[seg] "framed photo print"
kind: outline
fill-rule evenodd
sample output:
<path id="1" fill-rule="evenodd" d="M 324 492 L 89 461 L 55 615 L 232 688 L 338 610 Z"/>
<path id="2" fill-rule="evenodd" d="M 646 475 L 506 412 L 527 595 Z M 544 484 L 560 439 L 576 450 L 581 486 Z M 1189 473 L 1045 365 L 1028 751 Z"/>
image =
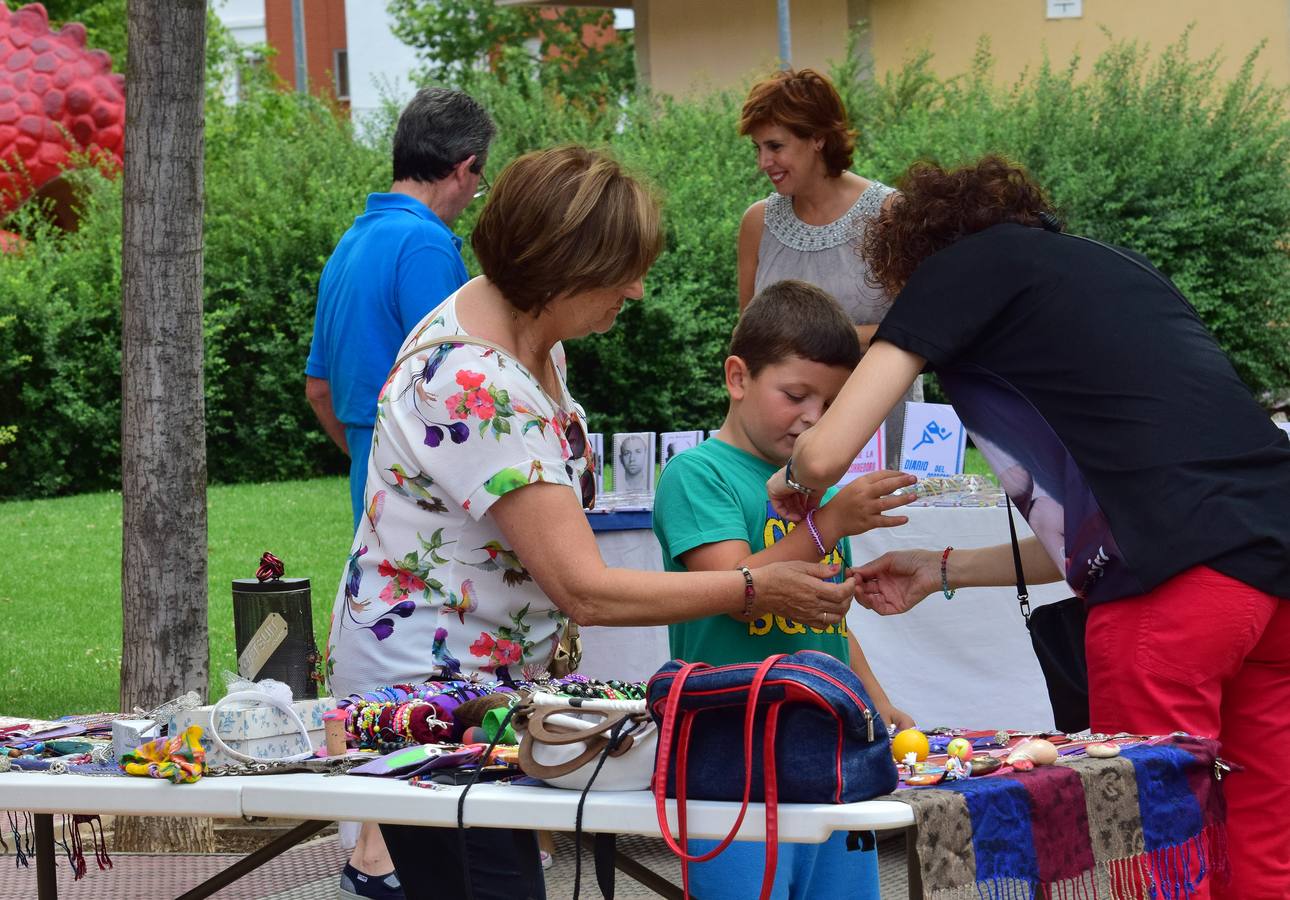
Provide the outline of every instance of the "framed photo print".
<path id="1" fill-rule="evenodd" d="M 654 461 L 657 457 L 656 446 L 656 436 L 654 432 L 614 433 L 613 440 L 614 459 L 613 463 L 614 493 L 652 493 L 654 489 L 655 471 Z"/>
<path id="2" fill-rule="evenodd" d="M 704 435 L 703 430 L 692 431 L 670 432 L 662 433 L 660 440 L 661 456 L 660 463 L 664 468 L 672 458 L 681 452 L 695 447 L 702 442 Z"/>
<path id="3" fill-rule="evenodd" d="M 588 433 L 587 438 L 593 454 L 592 468 L 598 495 L 604 493 L 604 458 L 603 433 Z"/>

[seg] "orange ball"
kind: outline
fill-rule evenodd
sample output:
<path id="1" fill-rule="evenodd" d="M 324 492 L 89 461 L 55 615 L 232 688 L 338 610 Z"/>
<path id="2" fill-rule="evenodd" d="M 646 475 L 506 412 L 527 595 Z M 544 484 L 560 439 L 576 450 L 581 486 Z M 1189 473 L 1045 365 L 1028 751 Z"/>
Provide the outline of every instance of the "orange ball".
<path id="1" fill-rule="evenodd" d="M 929 753 L 929 741 L 925 734 L 915 728 L 910 728 L 897 733 L 892 740 L 892 752 L 894 759 L 898 762 L 903 762 L 908 753 L 914 753 L 917 761 L 924 761 Z"/>

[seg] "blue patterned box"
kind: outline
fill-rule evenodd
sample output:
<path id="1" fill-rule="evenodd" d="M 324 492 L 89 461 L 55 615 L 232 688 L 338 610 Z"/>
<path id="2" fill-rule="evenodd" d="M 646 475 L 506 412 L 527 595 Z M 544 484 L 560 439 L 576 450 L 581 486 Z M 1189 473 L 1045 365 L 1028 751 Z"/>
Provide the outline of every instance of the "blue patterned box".
<path id="1" fill-rule="evenodd" d="M 221 709 L 216 724 L 220 737 L 231 749 L 247 755 L 264 759 L 277 759 L 322 747 L 325 741 L 322 715 L 337 706 L 334 697 L 292 702 L 293 707 L 300 716 L 309 732 L 310 747 L 305 747 L 298 729 L 284 713 L 272 707 L 228 705 Z M 217 749 L 206 735 L 212 727 L 211 716 L 214 706 L 203 706 L 180 712 L 167 723 L 167 735 L 175 735 L 191 725 L 200 725 L 204 733 L 202 743 L 207 751 L 207 765 L 216 766 L 236 762 Z"/>

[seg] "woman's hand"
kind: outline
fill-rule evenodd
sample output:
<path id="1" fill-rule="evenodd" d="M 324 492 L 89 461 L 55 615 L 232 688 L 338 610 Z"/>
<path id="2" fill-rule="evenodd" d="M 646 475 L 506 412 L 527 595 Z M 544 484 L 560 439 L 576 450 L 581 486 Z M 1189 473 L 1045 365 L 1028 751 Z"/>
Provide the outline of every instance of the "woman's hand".
<path id="1" fill-rule="evenodd" d="M 801 522 L 810 510 L 818 506 L 818 498 L 816 494 L 804 494 L 788 486 L 786 468 L 781 468 L 767 480 L 767 489 L 771 503 L 777 514 L 792 522 Z"/>
<path id="2" fill-rule="evenodd" d="M 907 713 L 900 709 L 893 706 L 889 706 L 885 707 L 879 706 L 878 713 L 887 724 L 893 727 L 898 732 L 906 729 L 915 727 L 915 720 Z"/>
<path id="3" fill-rule="evenodd" d="M 863 606 L 881 615 L 891 615 L 906 612 L 941 587 L 940 576 L 940 554 L 926 550 L 889 552 L 865 565 L 848 569 L 848 574 L 858 579 L 855 599 Z"/>
<path id="4" fill-rule="evenodd" d="M 842 621 L 855 596 L 856 582 L 852 577 L 839 584 L 825 580 L 837 575 L 839 566 L 793 561 L 776 563 L 752 570 L 756 594 L 755 609 L 762 614 L 768 613 L 818 628 L 826 628 Z"/>

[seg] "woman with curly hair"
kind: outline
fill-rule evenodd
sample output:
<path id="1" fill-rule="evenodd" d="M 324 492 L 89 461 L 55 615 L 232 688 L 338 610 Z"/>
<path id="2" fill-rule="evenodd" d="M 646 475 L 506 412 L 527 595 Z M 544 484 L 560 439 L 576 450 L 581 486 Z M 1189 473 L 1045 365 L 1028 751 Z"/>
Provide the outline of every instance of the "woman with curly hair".
<path id="1" fill-rule="evenodd" d="M 867 348 L 891 301 L 888 292 L 868 282 L 869 269 L 859 252 L 868 225 L 895 194 L 893 188 L 850 171 L 855 135 L 838 92 L 825 76 L 810 69 L 777 72 L 753 86 L 743 106 L 738 133 L 751 138 L 757 153 L 757 164 L 774 187 L 768 198 L 752 203 L 741 220 L 738 242 L 738 296 L 741 313 L 754 295 L 780 280 L 800 280 L 813 284 L 832 294 L 856 327 L 862 350 Z M 898 469 L 904 421 L 904 403 L 896 406 L 887 420 L 886 467 Z M 903 399 L 922 401 L 921 381 L 917 379 Z"/>
<path id="2" fill-rule="evenodd" d="M 876 281 L 896 298 L 870 349 L 826 415 L 798 438 L 792 459 L 767 485 L 777 505 L 800 512 L 836 480 L 921 370 L 934 370 L 968 430 L 1026 469 L 1034 486 L 1062 506 L 1061 534 L 1021 542 L 1025 575 L 1032 583 L 1065 579 L 1085 603 L 1091 725 L 1094 731 L 1160 734 L 1179 730 L 1220 739 L 1224 757 L 1244 767 L 1225 780 L 1232 883 L 1211 885 L 1214 896 L 1261 900 L 1290 896 L 1290 775 L 1267 741 L 1290 730 L 1290 443 L 1269 419 L 1184 296 L 1140 255 L 1062 233 L 1047 198 L 1023 170 L 997 157 L 952 171 L 927 163 L 914 165 L 901 183 L 902 194 L 868 230 L 863 251 Z M 853 571 L 862 579 L 856 599 L 881 615 L 904 612 L 931 594 L 964 586 L 1009 585 L 1014 579 L 1011 545 L 978 549 L 893 552 Z"/>

